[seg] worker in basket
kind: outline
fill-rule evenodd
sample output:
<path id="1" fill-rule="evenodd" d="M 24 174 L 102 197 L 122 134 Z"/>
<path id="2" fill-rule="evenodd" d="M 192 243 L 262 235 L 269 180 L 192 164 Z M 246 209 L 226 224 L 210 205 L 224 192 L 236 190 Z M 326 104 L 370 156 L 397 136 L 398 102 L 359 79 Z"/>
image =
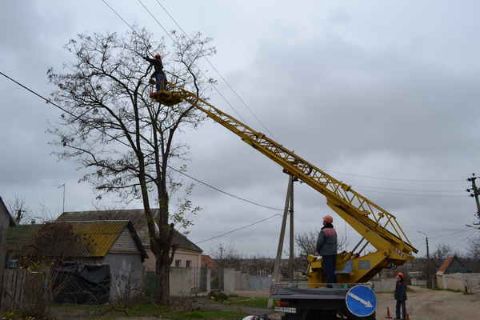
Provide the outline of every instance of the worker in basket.
<path id="1" fill-rule="evenodd" d="M 323 271 L 324 277 L 324 281 L 329 284 L 336 283 L 336 277 L 335 270 L 336 266 L 337 244 L 337 234 L 332 223 L 333 223 L 333 217 L 329 215 L 323 216 L 323 226 L 319 234 L 316 246 L 316 250 L 318 255 L 322 256 Z"/>
<path id="2" fill-rule="evenodd" d="M 146 56 L 142 57 L 147 61 L 154 67 L 154 71 L 151 76 L 151 80 L 149 81 L 153 82 L 152 79 L 154 79 L 156 87 L 156 91 L 165 90 L 166 88 L 166 83 L 167 81 L 166 76 L 163 70 L 163 65 L 162 60 L 160 54 L 156 53 L 153 59 Z"/>

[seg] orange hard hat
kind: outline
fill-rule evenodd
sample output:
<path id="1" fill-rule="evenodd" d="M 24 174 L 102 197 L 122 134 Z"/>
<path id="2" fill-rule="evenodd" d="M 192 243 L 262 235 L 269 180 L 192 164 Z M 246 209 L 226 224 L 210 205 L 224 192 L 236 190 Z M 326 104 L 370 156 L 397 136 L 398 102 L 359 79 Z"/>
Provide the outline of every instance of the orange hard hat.
<path id="1" fill-rule="evenodd" d="M 403 279 L 404 279 L 405 276 L 404 275 L 402 272 L 398 272 L 397 275 L 398 276 Z"/>
<path id="2" fill-rule="evenodd" d="M 323 217 L 323 221 L 327 223 L 331 223 L 329 224 L 333 223 L 333 217 L 329 215 L 327 215 Z"/>

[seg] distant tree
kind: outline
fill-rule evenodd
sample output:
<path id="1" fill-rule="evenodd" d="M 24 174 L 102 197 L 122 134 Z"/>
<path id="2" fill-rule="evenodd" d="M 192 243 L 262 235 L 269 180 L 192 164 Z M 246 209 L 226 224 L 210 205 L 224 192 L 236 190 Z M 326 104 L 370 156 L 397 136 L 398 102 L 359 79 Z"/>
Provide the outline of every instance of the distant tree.
<path id="1" fill-rule="evenodd" d="M 431 257 L 435 262 L 440 263 L 444 260 L 449 256 L 453 254 L 453 250 L 452 249 L 449 245 L 443 244 L 439 244 L 436 249 L 432 254 Z"/>
<path id="2" fill-rule="evenodd" d="M 219 266 L 223 268 L 235 268 L 239 267 L 242 257 L 240 253 L 232 246 L 227 246 L 222 243 L 220 243 L 213 254 L 213 257 Z"/>
<path id="3" fill-rule="evenodd" d="M 295 242 L 300 252 L 299 253 L 300 255 L 305 257 L 311 254 L 315 254 L 317 241 L 320 230 L 314 231 L 305 232 L 297 234 L 295 238 Z M 338 237 L 338 246 L 337 248 L 338 252 L 345 251 L 348 244 L 346 236 Z"/>
<path id="4" fill-rule="evenodd" d="M 164 41 L 155 42 L 146 30 L 136 30 L 122 37 L 116 34 L 82 34 L 68 43 L 66 48 L 73 56 L 73 61 L 65 65 L 63 72 L 54 72 L 51 68 L 47 73 L 50 80 L 58 88 L 53 94 L 54 100 L 68 111 L 61 115 L 61 123 L 51 131 L 58 138 L 54 141 L 62 150 L 58 153 L 62 159 L 77 159 L 87 172 L 81 180 L 91 182 L 99 193 L 99 198 L 104 193 L 116 193 L 124 200 L 141 199 L 144 208 L 152 251 L 156 259 L 156 272 L 158 279 L 158 289 L 157 302 L 165 304 L 169 302 L 169 272 L 175 249 L 172 245 L 175 224 L 188 228 L 191 224 L 191 215 L 197 213 L 199 208 L 194 206 L 189 198 L 192 185 L 184 185 L 170 170 L 170 165 L 173 161 L 184 170 L 188 149 L 186 145 L 178 142 L 175 138 L 180 130 L 189 127 L 195 128 L 204 117 L 186 102 L 170 107 L 155 102 L 148 97 L 151 87 L 148 83 L 151 66 L 144 60 L 145 56 L 161 53 L 169 82 L 192 91 L 198 96 L 207 99 L 203 85 L 212 81 L 201 74 L 198 64 L 200 58 L 214 54 L 215 50 L 210 45 L 210 40 L 198 33 L 190 37 L 180 35 L 173 31 L 171 35 L 175 40 L 169 47 Z M 178 202 L 175 211 L 171 209 L 171 198 L 175 195 Z M 152 209 L 158 205 L 160 214 L 154 216 Z"/>
<path id="5" fill-rule="evenodd" d="M 24 198 L 17 196 L 16 195 L 12 201 L 7 201 L 7 205 L 10 213 L 15 221 L 16 224 L 19 224 L 25 221 L 28 217 L 29 210 L 27 206 Z"/>
<path id="6" fill-rule="evenodd" d="M 468 257 L 478 261 L 480 260 L 480 235 L 478 236 L 470 242 L 468 250 Z"/>

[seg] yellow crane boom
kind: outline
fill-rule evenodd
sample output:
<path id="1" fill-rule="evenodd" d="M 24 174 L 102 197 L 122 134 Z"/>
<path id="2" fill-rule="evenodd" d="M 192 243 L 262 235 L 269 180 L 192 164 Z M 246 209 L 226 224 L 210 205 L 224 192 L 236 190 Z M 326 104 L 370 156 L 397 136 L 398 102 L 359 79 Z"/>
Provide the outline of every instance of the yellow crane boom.
<path id="1" fill-rule="evenodd" d="M 337 277 L 339 282 L 354 283 L 367 281 L 382 269 L 387 267 L 400 265 L 413 258 L 413 253 L 418 252 L 408 239 L 395 217 L 383 208 L 354 190 L 348 185 L 338 180 L 262 133 L 255 130 L 192 93 L 183 89 L 176 89 L 175 94 L 205 114 L 210 118 L 223 126 L 238 136 L 245 142 L 281 166 L 287 174 L 297 178 L 322 194 L 326 197 L 328 206 L 332 209 L 361 235 L 362 239 L 351 252 L 342 252 L 337 259 Z M 321 260 L 314 256 L 309 256 L 309 281 L 313 287 L 323 282 Z M 364 254 L 362 253 L 369 244 L 375 248 L 375 252 Z"/>

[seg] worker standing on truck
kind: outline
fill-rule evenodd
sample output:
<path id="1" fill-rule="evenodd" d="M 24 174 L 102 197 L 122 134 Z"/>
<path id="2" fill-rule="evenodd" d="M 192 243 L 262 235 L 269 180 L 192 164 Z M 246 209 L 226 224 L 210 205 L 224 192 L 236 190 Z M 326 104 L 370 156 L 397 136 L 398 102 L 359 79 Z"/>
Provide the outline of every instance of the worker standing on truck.
<path id="1" fill-rule="evenodd" d="M 336 231 L 333 226 L 333 217 L 329 215 L 323 216 L 323 226 L 319 234 L 316 246 L 316 250 L 319 255 L 322 256 L 322 260 L 324 275 L 324 280 L 328 283 L 336 283 L 336 279 L 335 270 L 336 266 L 337 244 L 337 235 Z"/>
<path id="2" fill-rule="evenodd" d="M 156 89 L 157 91 L 164 90 L 165 90 L 166 84 L 166 76 L 163 70 L 163 65 L 160 54 L 156 53 L 158 54 L 155 54 L 154 59 L 147 57 L 148 56 L 142 57 L 147 61 L 154 67 L 154 71 L 150 77 L 155 79 Z"/>
<path id="3" fill-rule="evenodd" d="M 396 301 L 396 319 L 401 320 L 405 320 L 406 318 L 406 309 L 407 291 L 407 287 L 405 281 L 405 277 L 403 273 L 399 272 L 396 277 L 396 285 L 395 290 L 394 297 Z"/>

